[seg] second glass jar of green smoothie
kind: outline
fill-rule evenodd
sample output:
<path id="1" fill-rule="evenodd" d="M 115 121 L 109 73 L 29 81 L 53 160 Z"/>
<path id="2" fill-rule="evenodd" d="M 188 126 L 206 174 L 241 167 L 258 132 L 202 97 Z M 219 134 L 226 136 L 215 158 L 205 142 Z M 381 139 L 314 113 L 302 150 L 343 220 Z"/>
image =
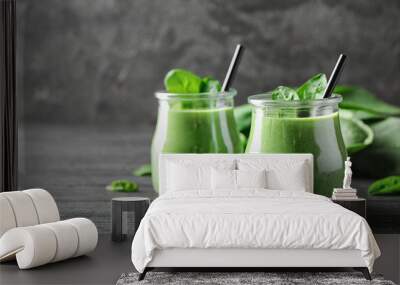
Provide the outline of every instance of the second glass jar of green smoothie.
<path id="1" fill-rule="evenodd" d="M 249 96 L 249 103 L 253 106 L 251 129 L 248 143 L 246 149 L 246 153 L 311 153 L 314 157 L 314 193 L 330 197 L 334 187 L 341 187 L 343 178 L 344 168 L 344 161 L 347 155 L 341 132 L 338 109 L 338 105 L 342 98 L 338 95 L 334 95 L 329 98 L 316 100 L 302 101 L 289 101 L 273 100 L 271 93 Z"/>
<path id="2" fill-rule="evenodd" d="M 160 92 L 156 93 L 155 95 L 159 102 L 157 123 L 152 142 L 151 151 L 152 177 L 153 186 L 158 192 L 158 160 L 160 153 L 238 153 L 242 151 L 242 147 L 233 112 L 235 90 L 232 89 L 226 92 L 216 92 L 192 94 L 175 94 Z"/>

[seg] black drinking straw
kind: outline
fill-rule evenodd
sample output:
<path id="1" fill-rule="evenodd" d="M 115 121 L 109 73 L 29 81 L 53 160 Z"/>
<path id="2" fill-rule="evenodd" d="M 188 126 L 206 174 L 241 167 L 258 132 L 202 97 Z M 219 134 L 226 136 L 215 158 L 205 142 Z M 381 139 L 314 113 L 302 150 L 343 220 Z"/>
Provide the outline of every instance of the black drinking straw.
<path id="1" fill-rule="evenodd" d="M 230 65 L 226 75 L 222 86 L 221 91 L 224 92 L 229 89 L 230 86 L 233 81 L 235 75 L 236 75 L 240 60 L 242 56 L 244 49 L 239 43 L 236 47 L 234 54 L 230 63 Z"/>
<path id="2" fill-rule="evenodd" d="M 330 97 L 338 81 L 346 59 L 346 55 L 342 54 L 341 53 L 332 72 L 326 87 L 323 98 L 327 98 Z"/>

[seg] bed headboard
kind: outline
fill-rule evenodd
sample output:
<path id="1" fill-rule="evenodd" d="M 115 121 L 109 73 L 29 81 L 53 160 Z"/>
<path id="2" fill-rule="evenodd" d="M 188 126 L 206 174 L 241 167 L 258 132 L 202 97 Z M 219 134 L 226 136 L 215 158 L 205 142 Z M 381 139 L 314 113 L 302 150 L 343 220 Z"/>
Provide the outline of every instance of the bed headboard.
<path id="1" fill-rule="evenodd" d="M 232 162 L 236 170 L 237 168 L 238 162 L 260 162 L 263 164 L 269 165 L 273 167 L 280 164 L 292 165 L 304 162 L 307 166 L 306 177 L 305 178 L 308 182 L 305 191 L 308 192 L 313 193 L 313 154 L 161 154 L 159 160 L 159 195 L 160 195 L 166 192 L 166 182 L 167 164 L 174 161 L 182 163 L 183 162 L 192 163 L 195 165 L 208 165 L 212 166 L 221 162 L 221 161 Z M 290 171 L 290 167 L 284 170 L 286 171 Z"/>

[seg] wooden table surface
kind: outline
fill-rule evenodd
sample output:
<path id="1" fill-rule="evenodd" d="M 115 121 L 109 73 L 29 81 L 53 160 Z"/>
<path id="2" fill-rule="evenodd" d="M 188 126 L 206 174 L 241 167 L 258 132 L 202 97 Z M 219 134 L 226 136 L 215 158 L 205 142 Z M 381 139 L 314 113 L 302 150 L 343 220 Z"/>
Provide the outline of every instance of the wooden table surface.
<path id="1" fill-rule="evenodd" d="M 149 177 L 133 177 L 132 172 L 134 168 L 150 161 L 150 148 L 152 132 L 152 126 L 118 126 L 120 127 L 100 125 L 94 126 L 38 125 L 22 125 L 19 134 L 20 141 L 19 146 L 20 157 L 19 166 L 20 170 L 19 185 L 20 189 L 39 187 L 49 190 L 54 196 L 59 207 L 62 218 L 86 217 L 94 221 L 101 233 L 109 233 L 111 229 L 111 201 L 113 197 L 134 195 L 153 199 L 158 196 L 153 189 Z M 400 197 L 367 197 L 366 189 L 372 180 L 355 179 L 353 186 L 359 189 L 359 195 L 367 199 L 367 218 L 372 228 L 375 233 L 400 233 Z M 105 190 L 105 186 L 115 179 L 133 179 L 140 184 L 140 191 L 132 194 L 122 193 L 112 193 Z"/>

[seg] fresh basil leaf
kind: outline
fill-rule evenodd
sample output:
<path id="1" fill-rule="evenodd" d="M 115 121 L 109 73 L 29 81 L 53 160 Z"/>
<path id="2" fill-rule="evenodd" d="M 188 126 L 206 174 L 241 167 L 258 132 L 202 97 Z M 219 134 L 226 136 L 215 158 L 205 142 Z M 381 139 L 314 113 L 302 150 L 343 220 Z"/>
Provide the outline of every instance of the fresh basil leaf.
<path id="1" fill-rule="evenodd" d="M 337 86 L 333 91 L 343 96 L 343 100 L 340 104 L 341 108 L 357 110 L 365 111 L 374 114 L 376 114 L 387 117 L 390 116 L 400 116 L 400 108 L 396 106 L 388 104 L 374 96 L 373 94 L 366 90 L 362 88 L 354 86 Z"/>
<path id="2" fill-rule="evenodd" d="M 400 176 L 390 176 L 376 181 L 369 186 L 368 190 L 369 194 L 374 195 L 400 195 Z"/>
<path id="3" fill-rule="evenodd" d="M 307 100 L 322 99 L 327 85 L 327 80 L 325 74 L 320 73 L 312 77 L 312 78 L 307 81 L 297 89 L 297 93 L 301 101 L 302 100 Z"/>
<path id="4" fill-rule="evenodd" d="M 208 76 L 202 79 L 201 90 L 201 92 L 218 92 L 220 91 L 222 86 L 221 85 L 219 81 Z"/>
<path id="5" fill-rule="evenodd" d="M 164 82 L 165 87 L 167 92 L 171 93 L 188 94 L 193 93 L 193 94 L 202 92 L 201 91 L 202 79 L 198 76 L 188 71 L 181 69 L 174 69 L 169 71 L 165 77 Z"/>
<path id="6" fill-rule="evenodd" d="M 126 180 L 115 180 L 111 182 L 112 183 L 105 188 L 108 190 L 114 192 L 137 192 L 139 188 L 138 184 L 132 181 Z"/>
<path id="7" fill-rule="evenodd" d="M 281 100 L 288 101 L 299 100 L 299 97 L 296 91 L 296 90 L 293 89 L 289 87 L 283 86 L 278 86 L 277 88 L 272 91 L 271 92 L 271 96 L 273 100 Z"/>
<path id="8" fill-rule="evenodd" d="M 141 176 L 151 176 L 151 164 L 145 164 L 133 170 L 133 175 L 140 177 Z"/>
<path id="9" fill-rule="evenodd" d="M 379 178 L 392 175 L 398 175 L 400 172 L 400 118 L 394 117 L 390 117 L 385 120 L 373 123 L 370 126 L 374 133 L 374 140 L 372 144 L 362 152 L 356 154 L 353 158 L 355 173 L 359 174 L 360 176 L 372 178 Z"/>
<path id="10" fill-rule="evenodd" d="M 354 116 L 353 112 L 346 110 L 340 110 L 340 123 L 342 135 L 344 140 L 347 152 L 351 155 L 365 148 L 370 145 L 373 141 L 374 136 L 371 128 L 360 120 Z"/>

